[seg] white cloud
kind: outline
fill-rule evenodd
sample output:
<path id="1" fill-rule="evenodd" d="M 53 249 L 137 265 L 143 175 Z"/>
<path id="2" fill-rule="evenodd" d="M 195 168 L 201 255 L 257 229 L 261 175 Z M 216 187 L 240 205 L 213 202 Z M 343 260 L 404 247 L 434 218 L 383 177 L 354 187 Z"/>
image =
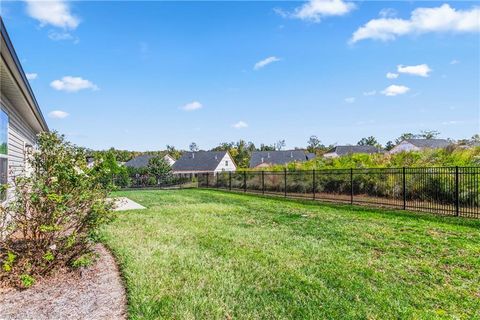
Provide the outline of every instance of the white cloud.
<path id="1" fill-rule="evenodd" d="M 376 93 L 376 90 L 372 90 L 372 91 L 363 92 L 363 95 L 366 96 L 372 96 L 376 95 L 377 91 Z"/>
<path id="2" fill-rule="evenodd" d="M 449 63 L 452 65 L 458 64 L 461 62 L 458 60 L 454 59 Z"/>
<path id="3" fill-rule="evenodd" d="M 280 8 L 274 8 L 273 10 L 275 13 L 283 18 L 287 18 L 290 17 L 290 13 L 287 12 Z"/>
<path id="4" fill-rule="evenodd" d="M 371 20 L 354 32 L 350 41 L 352 43 L 363 40 L 368 39 L 380 40 L 384 41 L 393 40 L 399 36 L 410 34 L 421 34 L 431 32 L 455 32 L 459 33 L 470 32 L 480 32 L 480 7 L 474 7 L 468 10 L 457 10 L 448 4 L 443 4 L 442 6 L 431 8 L 418 8 L 412 11 L 410 19 L 388 18 L 384 17 Z"/>
<path id="5" fill-rule="evenodd" d="M 26 73 L 26 76 L 28 80 L 35 80 L 38 76 L 38 74 L 36 73 Z"/>
<path id="6" fill-rule="evenodd" d="M 90 81 L 79 77 L 66 76 L 59 80 L 55 80 L 51 82 L 50 86 L 56 90 L 70 92 L 76 92 L 85 89 L 98 90 L 98 86 L 94 84 Z"/>
<path id="7" fill-rule="evenodd" d="M 58 32 L 51 30 L 50 30 L 48 34 L 48 37 L 52 40 L 56 41 L 67 40 L 72 40 L 73 38 L 73 37 L 70 33 L 66 32 Z"/>
<path id="8" fill-rule="evenodd" d="M 68 32 L 58 32 L 51 30 L 48 32 L 48 36 L 51 40 L 55 41 L 59 41 L 72 40 L 74 44 L 78 44 L 80 42 L 79 38 L 75 36 Z"/>
<path id="9" fill-rule="evenodd" d="M 395 9 L 391 8 L 384 8 L 379 12 L 379 16 L 383 18 L 388 18 L 395 17 L 397 15 L 397 11 Z"/>
<path id="10" fill-rule="evenodd" d="M 424 77 L 428 77 L 430 72 L 433 70 L 426 64 L 420 64 L 422 65 L 408 66 L 398 65 L 396 70 L 400 73 L 408 74 L 413 75 Z"/>
<path id="11" fill-rule="evenodd" d="M 386 96 L 394 96 L 404 94 L 406 93 L 411 89 L 407 87 L 402 85 L 391 85 L 381 92 L 381 93 L 385 95 Z"/>
<path id="12" fill-rule="evenodd" d="M 238 122 L 232 125 L 232 127 L 237 128 L 235 129 L 240 129 L 248 127 L 248 124 L 246 122 L 242 121 L 238 121 Z"/>
<path id="13" fill-rule="evenodd" d="M 347 103 L 351 103 L 350 104 L 355 102 L 356 98 L 354 97 L 348 97 L 343 100 Z"/>
<path id="14" fill-rule="evenodd" d="M 399 74 L 390 72 L 389 71 L 386 75 L 387 78 L 390 79 L 394 79 L 398 78 Z"/>
<path id="15" fill-rule="evenodd" d="M 445 121 L 440 124 L 444 125 L 455 125 L 463 123 L 464 122 L 460 121 L 453 120 L 451 121 Z"/>
<path id="16" fill-rule="evenodd" d="M 203 106 L 200 102 L 196 101 L 192 101 L 194 102 L 187 103 L 179 108 L 185 111 L 192 111 L 197 110 L 203 108 Z"/>
<path id="17" fill-rule="evenodd" d="M 269 64 L 280 61 L 281 59 L 277 57 L 273 56 L 271 56 L 267 58 L 260 61 L 255 64 L 253 68 L 254 70 L 258 70 L 268 65 Z"/>
<path id="18" fill-rule="evenodd" d="M 65 118 L 69 116 L 69 113 L 68 113 L 64 111 L 58 110 L 54 110 L 56 111 L 53 111 L 48 114 L 50 118 L 61 119 Z"/>
<path id="19" fill-rule="evenodd" d="M 50 25 L 67 29 L 75 29 L 79 24 L 79 19 L 71 14 L 69 6 L 66 1 L 60 0 L 50 0 L 46 1 L 30 0 L 26 0 L 27 6 L 27 14 L 31 17 L 39 21 L 43 27 L 45 25 Z"/>
<path id="20" fill-rule="evenodd" d="M 311 0 L 306 3 L 300 7 L 296 8 L 294 12 L 287 15 L 298 19 L 316 22 L 320 22 L 322 18 L 330 16 L 341 16 L 346 14 L 356 8 L 355 4 L 351 2 L 346 2 L 342 0 Z"/>

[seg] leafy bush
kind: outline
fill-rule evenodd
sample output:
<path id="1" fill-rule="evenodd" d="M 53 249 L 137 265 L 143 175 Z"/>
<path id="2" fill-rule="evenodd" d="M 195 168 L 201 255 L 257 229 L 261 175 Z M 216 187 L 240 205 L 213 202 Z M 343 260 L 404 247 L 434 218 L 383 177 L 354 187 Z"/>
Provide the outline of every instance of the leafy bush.
<path id="1" fill-rule="evenodd" d="M 97 154 L 95 160 L 95 165 L 92 170 L 101 184 L 106 188 L 115 188 L 116 186 L 123 187 L 128 186 L 130 182 L 130 178 L 126 167 L 119 165 L 115 157 L 115 153 L 111 150 L 101 154 Z"/>
<path id="2" fill-rule="evenodd" d="M 81 257 L 91 252 L 92 236 L 100 225 L 110 220 L 112 203 L 106 199 L 109 191 L 100 178 L 106 174 L 101 167 L 87 168 L 85 151 L 65 141 L 63 136 L 53 133 L 41 133 L 38 140 L 39 150 L 28 157 L 28 163 L 31 168 L 31 174 L 14 178 L 14 196 L 12 201 L 0 210 L 0 264 L 2 268 L 0 275 L 0 282 L 21 287 L 29 287 L 39 278 L 58 268 L 71 266 Z"/>
<path id="3" fill-rule="evenodd" d="M 318 158 L 310 161 L 299 163 L 290 163 L 285 166 L 280 165 L 265 168 L 265 191 L 281 191 L 284 185 L 283 170 L 287 169 L 288 173 L 287 184 L 287 192 L 302 193 L 310 193 L 313 189 L 313 182 L 311 178 L 312 170 L 316 170 L 316 181 L 315 190 L 320 193 L 331 194 L 349 195 L 353 190 L 354 196 L 365 196 L 386 198 L 399 201 L 403 201 L 402 167 L 406 167 L 406 188 L 405 197 L 407 201 L 419 200 L 428 203 L 440 203 L 455 206 L 456 200 L 454 192 L 455 178 L 455 166 L 460 167 L 460 178 L 458 202 L 460 206 L 471 207 L 480 204 L 480 186 L 476 178 L 478 174 L 475 168 L 480 165 L 480 147 L 466 148 L 459 146 L 433 150 L 427 150 L 415 152 L 405 152 L 394 154 L 354 154 L 332 159 Z M 247 170 L 249 176 L 260 175 L 259 169 Z M 350 180 L 350 168 L 356 169 L 353 175 L 353 186 Z M 246 187 L 251 190 L 257 188 L 250 183 Z M 385 170 L 369 169 L 367 168 L 381 168 Z M 248 178 L 253 181 L 255 177 Z"/>
<path id="4" fill-rule="evenodd" d="M 172 170 L 170 165 L 161 157 L 156 157 L 150 158 L 147 168 L 148 172 L 155 180 L 154 184 L 168 183 L 172 178 Z"/>
<path id="5" fill-rule="evenodd" d="M 388 168 L 411 167 L 428 167 L 451 166 L 458 166 L 463 167 L 480 165 L 480 147 L 476 147 L 467 149 L 460 147 L 453 147 L 449 148 L 399 153 L 393 154 L 356 154 L 344 156 L 336 158 L 324 158 L 320 157 L 307 162 L 297 163 L 291 163 L 286 166 L 289 171 L 301 170 L 324 169 L 339 169 L 362 168 Z M 285 166 L 273 166 L 265 170 L 275 170 L 277 171 L 284 170 Z"/>

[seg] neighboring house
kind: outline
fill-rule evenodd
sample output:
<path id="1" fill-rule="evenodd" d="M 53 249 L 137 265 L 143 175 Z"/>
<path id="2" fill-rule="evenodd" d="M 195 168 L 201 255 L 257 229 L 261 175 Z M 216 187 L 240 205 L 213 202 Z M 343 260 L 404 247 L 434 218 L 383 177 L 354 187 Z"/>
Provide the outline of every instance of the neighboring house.
<path id="1" fill-rule="evenodd" d="M 259 168 L 268 167 L 274 165 L 285 165 L 292 162 L 304 162 L 315 158 L 315 154 L 311 153 L 306 153 L 302 150 L 287 150 L 285 151 L 256 151 L 252 152 L 250 161 L 249 166 L 251 168 Z"/>
<path id="2" fill-rule="evenodd" d="M 158 156 L 154 155 L 145 154 L 136 157 L 128 161 L 124 164 L 126 167 L 137 168 L 135 169 L 147 167 L 149 163 L 150 159 L 157 157 Z M 163 159 L 171 166 L 175 163 L 175 159 L 169 155 L 167 154 L 163 156 Z"/>
<path id="3" fill-rule="evenodd" d="M 164 157 L 164 159 L 170 166 L 174 166 L 173 165 L 176 161 L 173 157 L 168 154 L 167 153 Z"/>
<path id="4" fill-rule="evenodd" d="M 5 184 L 11 182 L 13 177 L 24 173 L 29 168 L 26 168 L 26 160 L 28 156 L 35 148 L 37 140 L 36 135 L 41 132 L 49 130 L 45 120 L 31 88 L 17 56 L 2 19 L 0 18 L 0 29 L 1 37 L 0 50 L 1 54 L 0 71 L 0 184 Z M 2 201 L 6 200 L 7 195 L 4 191 L 0 196 Z"/>
<path id="5" fill-rule="evenodd" d="M 363 146 L 353 145 L 351 146 L 337 146 L 333 148 L 323 155 L 323 157 L 328 158 L 333 158 L 354 154 L 370 154 L 379 153 L 382 151 L 381 150 L 374 146 L 367 145 Z"/>
<path id="6" fill-rule="evenodd" d="M 198 152 L 185 152 L 180 159 L 179 159 L 173 164 L 172 168 L 175 175 L 184 176 L 189 176 L 194 175 L 195 177 L 198 173 L 213 172 L 215 173 L 225 171 L 236 171 L 236 164 L 228 151 L 200 151 Z"/>
<path id="7" fill-rule="evenodd" d="M 434 149 L 445 148 L 453 144 L 445 139 L 407 139 L 400 142 L 400 143 L 388 152 L 392 154 L 401 152 L 418 151 L 428 149 Z"/>

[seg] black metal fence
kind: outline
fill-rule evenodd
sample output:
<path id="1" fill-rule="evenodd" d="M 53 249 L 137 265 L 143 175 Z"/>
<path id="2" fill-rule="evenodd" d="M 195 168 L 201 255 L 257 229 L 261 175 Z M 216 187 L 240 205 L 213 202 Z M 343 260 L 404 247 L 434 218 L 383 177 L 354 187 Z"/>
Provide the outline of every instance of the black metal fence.
<path id="1" fill-rule="evenodd" d="M 198 175 L 198 187 L 214 188 L 262 194 L 277 195 L 294 198 L 306 198 L 316 200 L 382 206 L 415 211 L 424 211 L 434 213 L 475 218 L 480 218 L 480 167 L 428 167 L 423 168 L 386 168 L 289 171 L 244 171 L 215 173 L 203 173 Z"/>

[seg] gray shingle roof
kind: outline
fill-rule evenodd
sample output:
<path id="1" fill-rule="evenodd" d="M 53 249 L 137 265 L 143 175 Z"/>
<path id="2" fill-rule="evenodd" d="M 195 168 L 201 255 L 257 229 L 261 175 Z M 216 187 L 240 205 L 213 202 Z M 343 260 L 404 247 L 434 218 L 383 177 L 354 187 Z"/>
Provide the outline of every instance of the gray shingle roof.
<path id="1" fill-rule="evenodd" d="M 406 139 L 405 141 L 409 142 L 410 143 L 419 148 L 443 148 L 447 147 L 452 144 L 451 143 L 451 142 L 445 139 Z"/>
<path id="2" fill-rule="evenodd" d="M 225 151 L 199 151 L 197 152 L 187 152 L 183 154 L 181 158 L 176 161 L 172 167 L 172 171 L 214 171 L 217 167 L 227 152 Z"/>
<path id="3" fill-rule="evenodd" d="M 332 149 L 326 153 L 330 153 L 335 152 L 337 155 L 342 156 L 350 154 L 369 154 L 378 153 L 381 151 L 377 148 L 369 145 L 363 146 L 353 145 L 355 146 L 337 146 Z"/>
<path id="4" fill-rule="evenodd" d="M 315 158 L 315 155 L 311 153 L 306 154 L 304 150 L 289 150 L 285 151 L 256 151 L 252 152 L 249 167 L 253 168 L 263 163 L 275 165 L 283 165 L 294 161 L 301 162 L 309 160 Z"/>
<path id="5" fill-rule="evenodd" d="M 125 166 L 133 168 L 140 168 L 147 167 L 149 163 L 149 160 L 155 156 L 151 155 L 145 154 L 146 155 L 141 155 L 134 158 L 130 160 L 125 163 Z"/>

